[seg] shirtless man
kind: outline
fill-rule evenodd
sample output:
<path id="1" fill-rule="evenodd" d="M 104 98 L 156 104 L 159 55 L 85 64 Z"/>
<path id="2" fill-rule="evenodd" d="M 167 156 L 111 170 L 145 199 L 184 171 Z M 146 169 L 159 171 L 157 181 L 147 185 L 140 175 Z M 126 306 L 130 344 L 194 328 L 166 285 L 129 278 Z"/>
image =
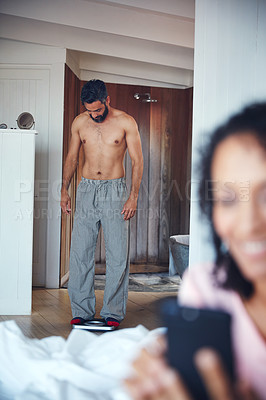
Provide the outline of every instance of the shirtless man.
<path id="1" fill-rule="evenodd" d="M 95 314 L 94 274 L 95 270 L 95 249 L 100 225 L 103 229 L 106 252 L 106 284 L 104 294 L 103 305 L 100 315 L 108 325 L 118 326 L 125 316 L 128 291 L 129 257 L 129 219 L 135 215 L 139 190 L 143 169 L 143 159 L 140 138 L 136 122 L 131 116 L 110 106 L 110 100 L 104 82 L 97 80 L 91 80 L 83 86 L 80 99 L 87 110 L 77 116 L 73 122 L 71 130 L 72 135 L 69 149 L 63 171 L 63 181 L 61 193 L 61 208 L 64 213 L 70 214 L 71 210 L 70 198 L 67 190 L 72 177 L 76 169 L 80 145 L 84 146 L 85 161 L 82 172 L 82 179 L 78 187 L 76 201 L 76 209 L 71 243 L 70 260 L 70 272 L 68 288 L 73 317 L 71 324 L 81 324 L 94 318 Z M 127 197 L 123 161 L 127 148 L 132 162 L 132 180 L 130 193 Z"/>

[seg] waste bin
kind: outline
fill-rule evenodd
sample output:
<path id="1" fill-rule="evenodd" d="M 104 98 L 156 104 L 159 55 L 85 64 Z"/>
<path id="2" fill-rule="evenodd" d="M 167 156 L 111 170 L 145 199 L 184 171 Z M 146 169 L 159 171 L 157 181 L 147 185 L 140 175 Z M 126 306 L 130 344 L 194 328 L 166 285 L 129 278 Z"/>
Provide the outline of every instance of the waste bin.
<path id="1" fill-rule="evenodd" d="M 185 270 L 188 266 L 189 260 L 189 235 L 174 235 L 169 238 L 169 275 L 172 276 L 177 274 L 182 277 Z"/>

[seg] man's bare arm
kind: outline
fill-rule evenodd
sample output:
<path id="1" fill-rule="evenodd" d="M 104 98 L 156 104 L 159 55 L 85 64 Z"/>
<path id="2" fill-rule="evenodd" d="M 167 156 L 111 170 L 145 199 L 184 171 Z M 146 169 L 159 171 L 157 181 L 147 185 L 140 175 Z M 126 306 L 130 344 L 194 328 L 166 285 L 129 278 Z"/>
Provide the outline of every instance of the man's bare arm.
<path id="1" fill-rule="evenodd" d="M 124 215 L 124 219 L 127 220 L 133 217 L 135 214 L 137 206 L 138 195 L 143 173 L 143 159 L 140 136 L 137 125 L 134 119 L 130 116 L 128 123 L 128 127 L 126 131 L 126 140 L 129 154 L 131 159 L 132 167 L 132 176 L 131 189 L 130 194 L 128 199 L 124 205 L 122 212 Z"/>
<path id="2" fill-rule="evenodd" d="M 69 149 L 63 170 L 63 179 L 61 193 L 61 202 L 60 204 L 63 212 L 70 215 L 71 209 L 71 200 L 68 194 L 68 189 L 69 185 L 77 166 L 79 150 L 81 145 L 80 136 L 79 136 L 77 119 L 75 119 L 72 124 L 71 133 L 71 139 Z"/>

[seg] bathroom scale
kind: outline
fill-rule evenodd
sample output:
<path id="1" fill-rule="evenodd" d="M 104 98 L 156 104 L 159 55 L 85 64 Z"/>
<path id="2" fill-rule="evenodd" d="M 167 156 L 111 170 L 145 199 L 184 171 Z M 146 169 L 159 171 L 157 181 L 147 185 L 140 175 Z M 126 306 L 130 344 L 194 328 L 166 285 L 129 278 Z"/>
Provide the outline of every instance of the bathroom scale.
<path id="1" fill-rule="evenodd" d="M 91 331 L 111 331 L 116 329 L 118 327 L 112 326 L 110 326 L 106 324 L 105 320 L 101 319 L 93 319 L 95 320 L 86 321 L 85 323 L 81 324 L 74 324 L 71 326 L 75 329 L 79 329 Z"/>

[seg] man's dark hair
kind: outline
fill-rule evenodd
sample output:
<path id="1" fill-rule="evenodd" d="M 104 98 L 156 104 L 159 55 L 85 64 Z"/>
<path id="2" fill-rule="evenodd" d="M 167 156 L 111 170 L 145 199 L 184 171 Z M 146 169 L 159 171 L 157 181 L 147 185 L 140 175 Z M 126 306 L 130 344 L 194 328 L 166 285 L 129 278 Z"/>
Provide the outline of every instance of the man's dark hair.
<path id="1" fill-rule="evenodd" d="M 85 102 L 90 104 L 96 101 L 101 101 L 101 103 L 105 103 L 106 99 L 108 95 L 106 87 L 104 82 L 100 80 L 96 80 L 94 79 L 89 81 L 82 87 L 81 94 L 81 101 L 84 106 Z"/>
<path id="2" fill-rule="evenodd" d="M 207 217 L 210 223 L 216 255 L 216 260 L 214 272 L 215 282 L 224 288 L 234 290 L 246 298 L 250 297 L 253 292 L 253 284 L 244 277 L 235 261 L 229 252 L 224 250 L 223 244 L 220 238 L 214 229 L 214 225 L 212 220 L 213 214 L 213 199 L 209 194 L 213 192 L 212 183 L 211 170 L 214 152 L 220 143 L 228 137 L 244 133 L 248 133 L 254 135 L 266 152 L 266 103 L 256 103 L 245 108 L 240 112 L 230 118 L 226 123 L 215 130 L 210 139 L 208 146 L 203 150 L 199 167 L 200 173 L 200 184 L 199 188 L 200 206 L 202 211 Z M 225 272 L 225 278 L 221 284 L 219 278 L 221 270 Z"/>

